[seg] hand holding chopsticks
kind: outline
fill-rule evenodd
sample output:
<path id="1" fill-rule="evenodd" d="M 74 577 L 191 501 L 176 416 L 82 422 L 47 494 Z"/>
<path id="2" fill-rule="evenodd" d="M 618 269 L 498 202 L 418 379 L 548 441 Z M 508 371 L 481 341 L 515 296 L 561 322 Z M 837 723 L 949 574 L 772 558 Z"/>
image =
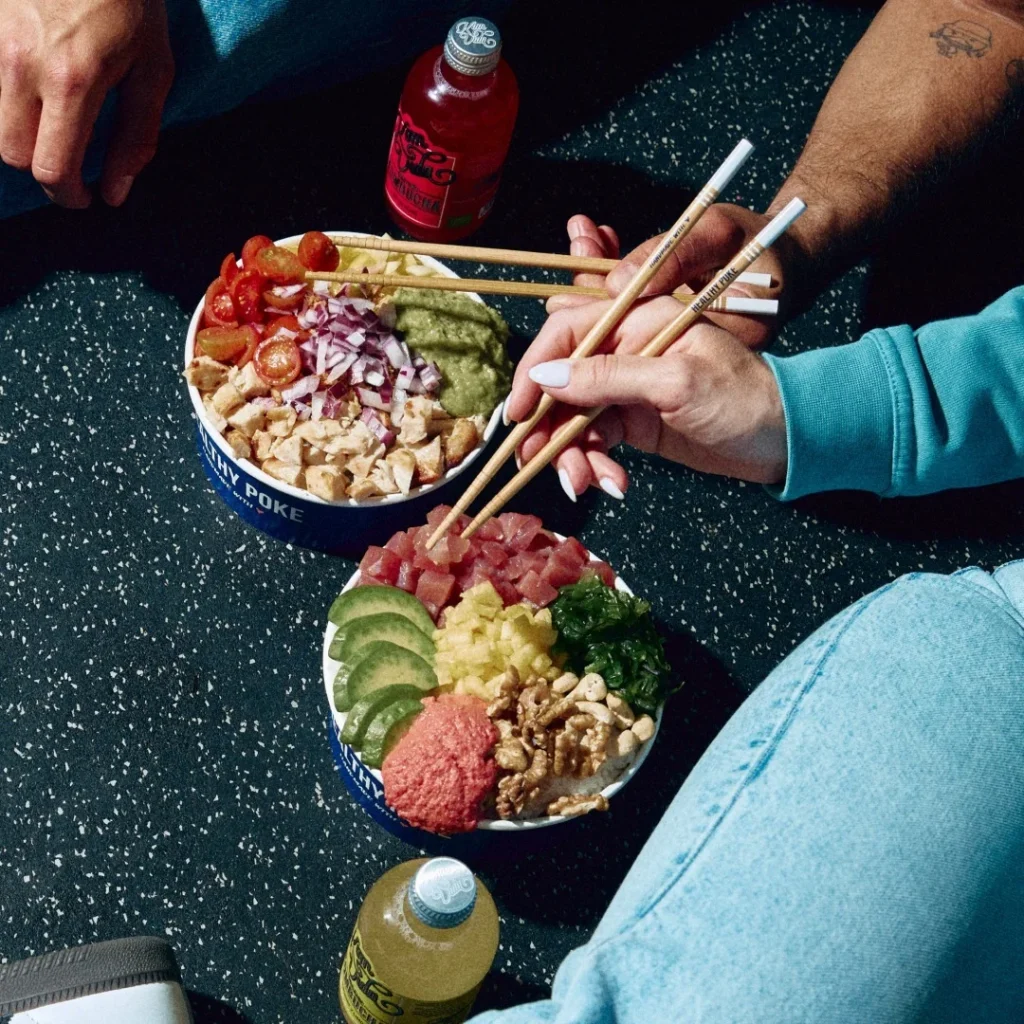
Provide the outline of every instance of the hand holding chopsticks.
<path id="1" fill-rule="evenodd" d="M 735 148 L 651 253 L 627 286 L 611 304 L 574 352 L 572 358 L 584 358 L 596 351 L 639 296 L 667 257 L 673 252 L 738 171 L 752 151 L 753 145 L 744 139 Z M 482 491 L 520 444 L 556 402 L 544 394 L 531 416 L 513 429 L 492 456 L 427 542 L 428 551 Z M 739 271 L 731 273 L 732 265 L 700 294 L 705 295 L 726 274 L 727 278 L 707 302 L 716 298 L 738 275 Z M 539 465 L 527 479 L 531 479 L 543 467 Z M 740 270 L 746 270 L 755 255 Z"/>

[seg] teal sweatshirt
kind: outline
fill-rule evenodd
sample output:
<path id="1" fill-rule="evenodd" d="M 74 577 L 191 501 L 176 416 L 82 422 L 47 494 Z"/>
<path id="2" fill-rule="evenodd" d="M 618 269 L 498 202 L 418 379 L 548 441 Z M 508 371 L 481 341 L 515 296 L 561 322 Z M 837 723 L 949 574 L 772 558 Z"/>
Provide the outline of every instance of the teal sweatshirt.
<path id="1" fill-rule="evenodd" d="M 976 316 L 931 323 L 914 332 L 907 326 L 872 330 L 855 343 L 784 357 L 765 356 L 781 391 L 788 436 L 788 471 L 784 486 L 769 489 L 783 501 L 826 490 L 859 489 L 885 496 L 918 495 L 946 489 L 979 486 L 1024 476 L 1024 285 L 1008 292 Z"/>

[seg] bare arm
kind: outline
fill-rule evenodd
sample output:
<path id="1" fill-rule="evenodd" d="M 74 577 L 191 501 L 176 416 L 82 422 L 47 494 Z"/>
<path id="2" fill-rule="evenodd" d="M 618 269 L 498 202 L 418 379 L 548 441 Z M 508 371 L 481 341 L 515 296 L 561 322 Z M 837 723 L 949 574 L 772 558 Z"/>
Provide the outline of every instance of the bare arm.
<path id="1" fill-rule="evenodd" d="M 845 63 L 827 95 L 799 161 L 769 209 L 774 213 L 796 194 L 809 201 L 808 212 L 790 233 L 801 261 L 811 264 L 811 287 L 817 287 L 860 255 L 887 225 L 995 137 L 1017 115 L 1024 96 L 1024 2 L 967 2 L 963 0 L 889 0 Z"/>

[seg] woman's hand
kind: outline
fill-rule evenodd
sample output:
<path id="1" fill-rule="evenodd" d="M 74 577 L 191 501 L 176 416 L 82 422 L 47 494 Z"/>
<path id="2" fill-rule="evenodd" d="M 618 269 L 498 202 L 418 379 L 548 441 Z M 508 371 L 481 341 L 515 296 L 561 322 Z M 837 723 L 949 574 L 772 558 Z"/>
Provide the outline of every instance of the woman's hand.
<path id="1" fill-rule="evenodd" d="M 683 286 L 698 292 L 714 272 L 723 268 L 771 219 L 766 216 L 729 203 L 712 206 L 656 273 L 643 292 L 643 296 L 666 295 Z M 784 291 L 786 279 L 799 281 L 802 275 L 792 267 L 800 258 L 800 250 L 786 235 L 752 265 L 752 270 L 770 274 L 773 282 L 771 289 L 754 288 L 739 282 L 730 288 L 729 294 L 779 299 L 781 316 L 764 318 L 731 314 L 708 314 L 708 319 L 727 330 L 750 347 L 760 348 L 769 342 L 787 311 L 794 290 Z M 606 225 L 598 227 L 589 217 L 578 213 L 567 222 L 571 255 L 619 259 L 619 240 L 613 229 Z M 607 277 L 591 274 L 577 275 L 574 281 L 577 285 L 605 287 L 611 297 L 618 296 L 663 237 L 659 235 L 642 243 L 620 260 L 620 264 Z M 594 300 L 563 295 L 550 298 L 547 303 L 548 313 Z"/>
<path id="2" fill-rule="evenodd" d="M 626 471 L 608 455 L 608 450 L 623 442 L 699 470 L 762 483 L 782 482 L 786 475 L 787 455 L 785 418 L 774 376 L 764 360 L 727 331 L 705 322 L 695 325 L 658 358 L 635 356 L 657 332 L 677 316 L 683 306 L 669 297 L 657 297 L 634 308 L 606 343 L 603 353 L 575 362 L 567 358 L 608 306 L 608 302 L 592 302 L 556 312 L 548 320 L 518 366 L 506 411 L 510 421 L 526 419 L 544 390 L 564 405 L 582 408 L 611 406 L 586 433 L 554 460 L 562 485 L 572 500 L 592 484 L 615 497 L 622 497 L 629 483 Z M 553 424 L 546 418 L 523 444 L 516 458 L 527 461 L 549 440 Z M 554 424 L 576 411 L 563 409 Z"/>
<path id="3" fill-rule="evenodd" d="M 91 133 L 108 90 L 121 84 L 116 129 L 105 162 L 99 190 L 107 203 L 117 206 L 124 202 L 133 182 L 155 153 L 163 105 L 175 73 L 163 0 L 0 0 L 0 159 L 12 167 L 31 171 L 53 202 L 76 209 L 88 206 L 92 198 L 82 179 L 81 168 Z"/>

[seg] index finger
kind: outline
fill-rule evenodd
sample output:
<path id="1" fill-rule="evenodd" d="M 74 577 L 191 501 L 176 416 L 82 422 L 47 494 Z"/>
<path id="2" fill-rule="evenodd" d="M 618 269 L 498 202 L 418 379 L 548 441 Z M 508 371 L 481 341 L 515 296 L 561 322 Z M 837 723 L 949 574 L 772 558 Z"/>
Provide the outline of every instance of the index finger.
<path id="1" fill-rule="evenodd" d="M 69 91 L 57 96 L 44 97 L 32 167 L 32 174 L 53 201 L 70 208 L 85 208 L 91 203 L 91 194 L 82 181 L 81 170 L 86 150 L 103 98 L 102 90 L 93 89 L 86 92 Z"/>

